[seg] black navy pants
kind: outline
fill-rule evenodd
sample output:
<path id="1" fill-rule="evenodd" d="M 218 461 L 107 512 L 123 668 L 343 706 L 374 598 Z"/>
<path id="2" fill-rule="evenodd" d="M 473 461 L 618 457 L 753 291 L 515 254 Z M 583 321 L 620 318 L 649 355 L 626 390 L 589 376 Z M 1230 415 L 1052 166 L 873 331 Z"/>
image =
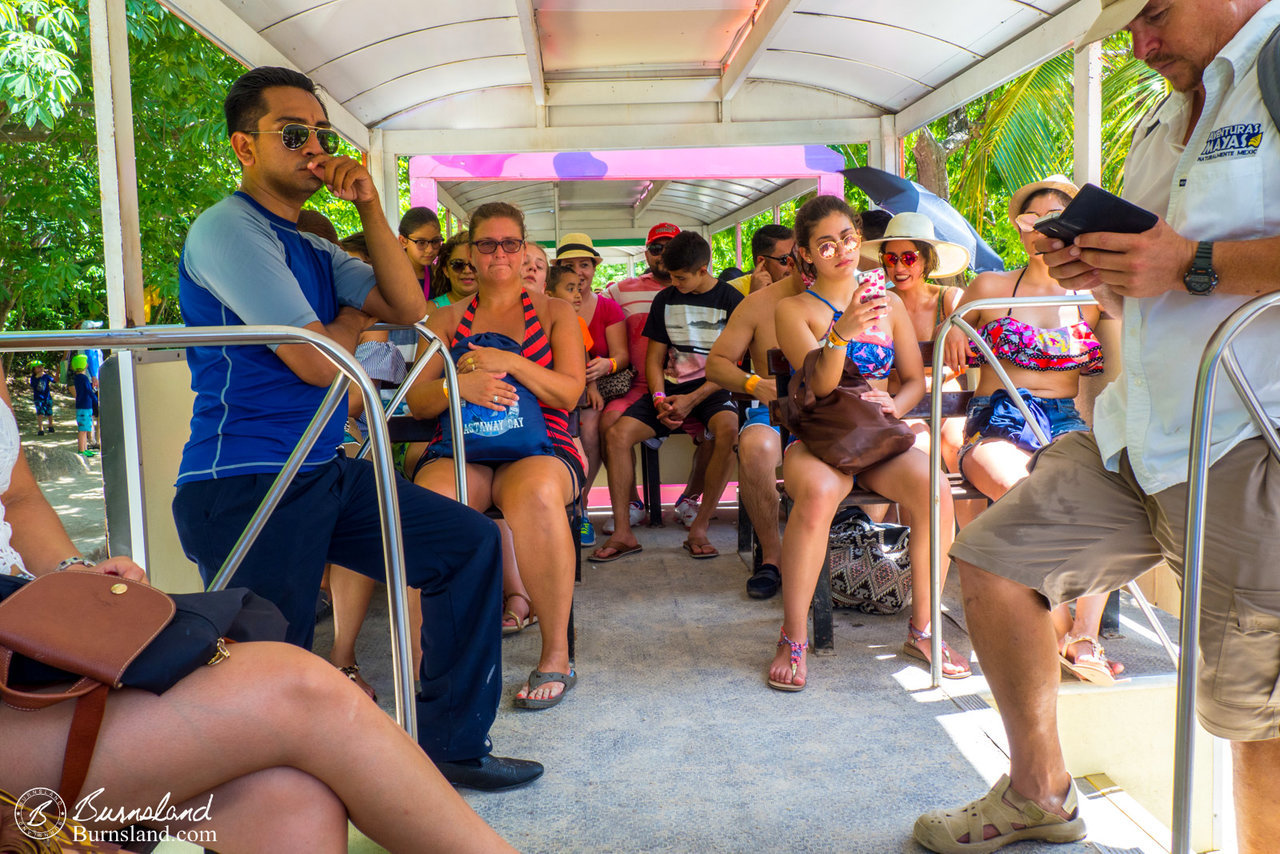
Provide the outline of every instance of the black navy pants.
<path id="1" fill-rule="evenodd" d="M 501 686 L 500 652 L 501 558 L 498 529 L 490 519 L 460 503 L 417 486 L 397 474 L 408 584 L 420 591 L 423 612 L 421 690 L 417 698 L 418 742 L 433 761 L 456 761 L 489 754 L 488 731 L 495 718 Z M 373 465 L 368 460 L 336 459 L 298 474 L 230 583 L 248 588 L 277 605 L 289 622 L 287 641 L 309 649 L 314 639 L 315 608 L 325 562 L 335 563 L 385 582 L 385 568 Z M 196 563 L 206 584 L 213 578 L 272 483 L 276 475 L 260 473 L 180 484 L 173 503 L 174 520 L 186 555 Z"/>

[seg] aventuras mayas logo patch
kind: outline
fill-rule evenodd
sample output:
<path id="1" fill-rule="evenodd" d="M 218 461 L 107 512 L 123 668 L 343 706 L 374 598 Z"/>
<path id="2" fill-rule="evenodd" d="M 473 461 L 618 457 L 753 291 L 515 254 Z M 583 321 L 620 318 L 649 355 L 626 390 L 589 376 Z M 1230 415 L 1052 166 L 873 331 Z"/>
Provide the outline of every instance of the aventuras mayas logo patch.
<path id="1" fill-rule="evenodd" d="M 1251 156 L 1257 153 L 1262 142 L 1263 134 L 1261 123 L 1242 123 L 1217 128 L 1210 133 L 1205 146 L 1197 160 L 1203 162 L 1229 157 Z"/>

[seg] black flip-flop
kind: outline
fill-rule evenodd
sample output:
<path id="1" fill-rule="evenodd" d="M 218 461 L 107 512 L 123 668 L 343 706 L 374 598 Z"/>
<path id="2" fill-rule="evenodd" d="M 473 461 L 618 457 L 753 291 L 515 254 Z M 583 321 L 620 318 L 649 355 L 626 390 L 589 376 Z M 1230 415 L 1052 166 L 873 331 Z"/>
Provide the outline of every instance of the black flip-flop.
<path id="1" fill-rule="evenodd" d="M 781 578 L 779 568 L 772 564 L 764 564 L 746 581 L 746 587 L 749 597 L 755 599 L 765 599 L 772 598 L 777 593 L 781 586 Z"/>

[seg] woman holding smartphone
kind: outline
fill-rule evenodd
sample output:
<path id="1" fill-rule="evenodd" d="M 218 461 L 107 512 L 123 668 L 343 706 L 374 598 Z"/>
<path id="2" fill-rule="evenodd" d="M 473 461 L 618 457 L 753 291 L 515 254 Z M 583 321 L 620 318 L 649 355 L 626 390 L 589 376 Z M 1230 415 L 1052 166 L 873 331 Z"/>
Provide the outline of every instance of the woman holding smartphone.
<path id="1" fill-rule="evenodd" d="M 779 344 L 790 364 L 799 366 L 814 349 L 822 350 L 811 380 L 815 395 L 824 396 L 838 385 L 846 358 L 852 361 L 873 388 L 862 396 L 880 404 L 886 413 L 900 416 L 914 407 L 924 394 L 924 371 L 913 327 L 902 300 L 894 294 L 872 297 L 856 277 L 860 238 L 858 217 L 840 197 L 817 196 L 798 210 L 795 225 L 796 247 L 802 269 L 816 277 L 811 289 L 779 301 L 775 317 Z M 780 691 L 800 691 L 807 682 L 807 613 L 828 546 L 828 532 L 837 507 L 850 491 L 855 480 L 812 454 L 801 439 L 788 445 L 783 460 L 784 482 L 793 504 L 784 533 L 782 563 L 784 620 L 777 652 L 769 668 L 768 685 Z M 928 455 L 914 447 L 859 473 L 858 483 L 913 512 L 915 519 L 927 520 L 932 499 Z M 930 597 L 918 595 L 913 602 L 904 654 L 927 661 L 930 653 Z M 913 584 L 917 590 L 929 590 L 929 533 L 927 524 L 913 529 L 909 547 L 913 568 Z M 952 679 L 970 675 L 966 660 L 943 644 L 943 675 Z M 949 490 L 940 495 L 944 552 L 949 547 L 954 518 Z M 894 395 L 888 391 L 888 375 L 895 367 L 902 382 Z"/>

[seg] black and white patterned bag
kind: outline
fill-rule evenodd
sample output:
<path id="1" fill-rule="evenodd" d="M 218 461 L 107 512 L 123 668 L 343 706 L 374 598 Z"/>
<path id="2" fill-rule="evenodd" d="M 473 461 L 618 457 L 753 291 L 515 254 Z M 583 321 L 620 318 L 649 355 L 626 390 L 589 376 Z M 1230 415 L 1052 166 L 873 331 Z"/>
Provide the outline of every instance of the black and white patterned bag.
<path id="1" fill-rule="evenodd" d="M 908 552 L 909 528 L 899 525 L 873 522 L 859 507 L 843 509 L 833 520 L 829 541 L 833 606 L 856 608 L 864 613 L 887 615 L 898 613 L 910 604 L 912 592 L 911 564 Z"/>

